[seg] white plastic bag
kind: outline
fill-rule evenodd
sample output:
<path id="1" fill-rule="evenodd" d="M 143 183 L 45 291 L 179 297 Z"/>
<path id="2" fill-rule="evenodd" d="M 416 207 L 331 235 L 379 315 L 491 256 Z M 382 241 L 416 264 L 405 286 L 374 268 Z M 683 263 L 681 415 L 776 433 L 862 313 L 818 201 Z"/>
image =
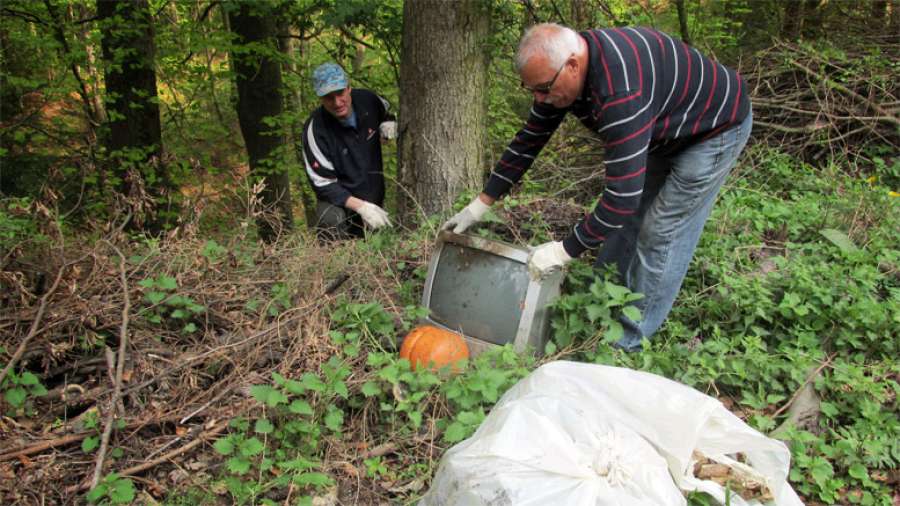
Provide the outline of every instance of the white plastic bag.
<path id="1" fill-rule="evenodd" d="M 655 375 L 622 368 L 561 361 L 543 365 L 506 392 L 473 436 L 453 447 L 445 453 L 431 487 L 419 506 L 508 506 L 545 505 L 589 506 L 638 504 L 686 505 L 682 491 L 704 491 L 724 504 L 726 492 L 720 484 L 693 477 L 695 450 L 715 461 L 729 462 L 727 455 L 744 454 L 750 472 L 762 476 L 777 506 L 803 505 L 787 483 L 790 454 L 784 444 L 761 435 L 724 408 L 719 401 L 679 383 Z M 745 506 L 760 504 L 731 494 L 730 505 Z"/>

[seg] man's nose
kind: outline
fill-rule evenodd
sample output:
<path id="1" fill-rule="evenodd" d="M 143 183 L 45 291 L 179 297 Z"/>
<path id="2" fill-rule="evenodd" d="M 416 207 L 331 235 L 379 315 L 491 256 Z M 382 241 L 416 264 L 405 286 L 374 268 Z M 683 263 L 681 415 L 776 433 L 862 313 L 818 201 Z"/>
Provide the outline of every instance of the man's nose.
<path id="1" fill-rule="evenodd" d="M 539 103 L 544 103 L 549 96 L 549 94 L 544 92 L 538 91 L 534 90 L 536 91 L 533 91 L 533 96 L 535 100 Z"/>

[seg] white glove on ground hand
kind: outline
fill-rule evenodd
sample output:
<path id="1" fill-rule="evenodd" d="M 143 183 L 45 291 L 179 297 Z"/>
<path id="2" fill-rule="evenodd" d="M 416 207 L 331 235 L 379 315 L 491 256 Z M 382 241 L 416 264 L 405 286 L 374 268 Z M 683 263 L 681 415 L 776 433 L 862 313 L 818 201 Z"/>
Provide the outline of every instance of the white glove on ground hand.
<path id="1" fill-rule="evenodd" d="M 538 246 L 532 250 L 528 257 L 528 267 L 529 273 L 533 279 L 537 280 L 541 278 L 556 269 L 561 268 L 573 259 L 565 250 L 561 241 L 551 241 Z"/>
<path id="2" fill-rule="evenodd" d="M 379 128 L 380 134 L 383 139 L 392 140 L 397 137 L 397 125 L 396 121 L 387 121 L 380 124 Z"/>
<path id="3" fill-rule="evenodd" d="M 453 233 L 460 234 L 465 232 L 472 225 L 480 221 L 490 208 L 489 205 L 482 202 L 480 198 L 476 196 L 474 200 L 459 212 L 442 225 L 441 230 L 448 230 L 452 229 Z"/>
<path id="4" fill-rule="evenodd" d="M 372 203 L 363 201 L 363 203 L 356 211 L 363 219 L 366 225 L 373 229 L 377 229 L 386 226 L 390 226 L 391 224 L 386 211 L 380 207 Z"/>

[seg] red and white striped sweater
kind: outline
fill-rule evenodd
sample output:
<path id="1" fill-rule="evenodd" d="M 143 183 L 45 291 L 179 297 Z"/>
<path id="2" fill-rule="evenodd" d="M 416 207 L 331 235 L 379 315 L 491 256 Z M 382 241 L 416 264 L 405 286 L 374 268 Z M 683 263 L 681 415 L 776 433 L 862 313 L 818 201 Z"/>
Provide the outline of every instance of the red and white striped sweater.
<path id="1" fill-rule="evenodd" d="M 575 258 L 585 250 L 598 247 L 610 233 L 623 226 L 623 222 L 638 209 L 643 189 L 648 154 L 660 155 L 673 154 L 688 146 L 713 136 L 743 121 L 751 109 L 745 82 L 737 72 L 701 55 L 697 50 L 656 29 L 626 27 L 580 32 L 589 47 L 588 72 L 583 93 L 571 106 L 561 109 L 535 102 L 525 125 L 516 135 L 492 172 L 483 192 L 495 198 L 502 196 L 521 178 L 562 121 L 566 113 L 572 113 L 588 128 L 597 132 L 605 146 L 605 189 L 595 209 L 574 226 L 572 232 L 563 242 L 566 251 Z"/>

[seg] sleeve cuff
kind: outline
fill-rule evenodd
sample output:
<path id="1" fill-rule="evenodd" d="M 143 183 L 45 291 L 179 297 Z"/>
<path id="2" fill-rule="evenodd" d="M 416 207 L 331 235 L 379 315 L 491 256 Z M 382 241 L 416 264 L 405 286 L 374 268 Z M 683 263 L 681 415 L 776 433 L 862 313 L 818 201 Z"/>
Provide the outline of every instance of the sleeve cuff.
<path id="1" fill-rule="evenodd" d="M 571 234 L 562 241 L 563 247 L 568 255 L 573 258 L 579 257 L 587 248 L 583 245 L 581 243 L 574 234 L 574 232 Z"/>

